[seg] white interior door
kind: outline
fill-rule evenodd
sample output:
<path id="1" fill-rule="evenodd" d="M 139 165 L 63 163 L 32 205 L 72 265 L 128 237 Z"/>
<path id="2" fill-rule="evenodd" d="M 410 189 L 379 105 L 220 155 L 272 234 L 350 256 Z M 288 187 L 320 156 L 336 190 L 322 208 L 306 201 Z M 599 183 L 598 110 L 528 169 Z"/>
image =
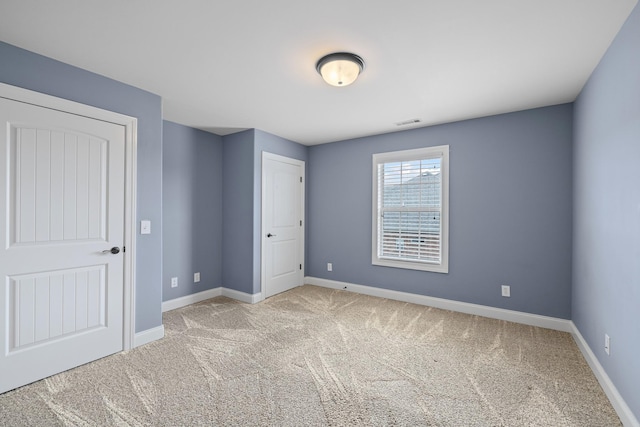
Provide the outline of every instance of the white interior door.
<path id="1" fill-rule="evenodd" d="M 119 351 L 123 349 L 123 271 L 125 156 L 125 130 L 124 126 L 16 101 L 0 98 L 0 302 L 0 393 Z M 116 247 L 120 252 L 111 253 Z"/>
<path id="2" fill-rule="evenodd" d="M 262 280 L 264 298 L 269 297 L 303 284 L 304 240 L 304 179 L 304 162 L 268 153 L 263 152 L 262 175 Z"/>

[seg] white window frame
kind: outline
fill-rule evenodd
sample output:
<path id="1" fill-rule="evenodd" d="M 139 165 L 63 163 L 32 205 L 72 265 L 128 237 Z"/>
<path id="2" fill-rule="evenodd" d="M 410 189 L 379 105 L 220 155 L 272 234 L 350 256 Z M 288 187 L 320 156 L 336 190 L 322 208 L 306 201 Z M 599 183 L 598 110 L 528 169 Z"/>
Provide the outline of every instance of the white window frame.
<path id="1" fill-rule="evenodd" d="M 372 173 L 372 264 L 381 266 L 444 273 L 448 273 L 449 255 L 449 145 L 435 146 L 415 149 L 373 154 Z M 378 166 L 385 163 L 426 159 L 430 158 L 441 158 L 441 208 L 440 215 L 441 235 L 440 248 L 441 252 L 440 263 L 422 261 L 418 260 L 404 260 L 379 257 L 379 230 L 381 217 L 378 187 Z"/>

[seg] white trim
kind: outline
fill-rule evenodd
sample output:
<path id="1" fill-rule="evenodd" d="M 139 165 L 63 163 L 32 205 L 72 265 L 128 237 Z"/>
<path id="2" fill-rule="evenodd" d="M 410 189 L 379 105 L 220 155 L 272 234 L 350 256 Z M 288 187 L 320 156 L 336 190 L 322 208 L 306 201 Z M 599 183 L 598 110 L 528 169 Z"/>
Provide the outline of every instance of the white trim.
<path id="1" fill-rule="evenodd" d="M 243 302 L 253 304 L 257 303 L 263 300 L 262 293 L 250 294 L 235 290 L 222 287 L 222 296 L 230 298 Z"/>
<path id="2" fill-rule="evenodd" d="M 12 100 L 91 118 L 124 126 L 125 130 L 125 226 L 123 244 L 126 250 L 123 256 L 124 261 L 123 282 L 124 291 L 123 302 L 123 349 L 127 350 L 135 346 L 135 300 L 136 278 L 135 274 L 136 256 L 135 246 L 136 236 L 136 205 L 137 171 L 136 157 L 137 151 L 137 119 L 129 116 L 76 102 L 5 84 L 0 82 L 0 96 Z"/>
<path id="3" fill-rule="evenodd" d="M 164 338 L 164 325 L 159 326 L 134 334 L 133 347 L 135 348 L 149 343 Z"/>
<path id="4" fill-rule="evenodd" d="M 124 313 L 123 332 L 123 349 L 126 350 L 135 347 L 135 313 L 136 275 L 137 199 L 137 119 L 133 118 L 130 123 L 125 124 L 126 131 L 125 154 L 125 226 L 124 245 L 125 249 L 124 258 L 124 290 L 123 309 Z"/>
<path id="5" fill-rule="evenodd" d="M 260 277 L 261 281 L 260 285 L 261 293 L 256 295 L 260 295 L 260 299 L 253 302 L 254 303 L 260 301 L 267 297 L 265 250 L 267 240 L 262 230 L 266 229 L 265 218 L 266 202 L 265 197 L 266 193 L 265 164 L 266 159 L 273 160 L 294 165 L 300 167 L 302 180 L 300 184 L 302 185 L 301 193 L 300 220 L 303 222 L 300 228 L 298 253 L 301 267 L 299 273 L 299 282 L 297 286 L 304 284 L 305 256 L 305 230 L 306 226 L 305 211 L 305 198 L 306 174 L 304 161 L 275 154 L 266 151 L 262 151 L 261 164 L 261 226 L 260 231 L 261 241 L 260 264 L 261 273 Z"/>
<path id="6" fill-rule="evenodd" d="M 222 295 L 222 288 L 220 287 L 207 290 L 166 301 L 162 302 L 162 312 L 164 312 L 180 308 Z"/>
<path id="7" fill-rule="evenodd" d="M 219 296 L 223 296 L 247 303 L 254 304 L 262 301 L 262 293 L 250 294 L 228 288 L 220 287 L 207 290 L 162 302 L 162 312 L 164 312 L 180 308 Z"/>
<path id="8" fill-rule="evenodd" d="M 629 427 L 640 427 L 640 423 L 626 403 L 611 380 L 575 324 L 571 321 L 572 334 L 579 348 L 611 403 L 624 426 Z"/>
<path id="9" fill-rule="evenodd" d="M 474 304 L 398 291 L 318 278 L 306 276 L 304 280 L 306 284 L 349 291 L 362 294 L 412 303 L 448 310 L 452 311 L 502 320 L 533 326 L 541 327 L 566 332 L 572 332 L 571 321 L 557 318 Z"/>

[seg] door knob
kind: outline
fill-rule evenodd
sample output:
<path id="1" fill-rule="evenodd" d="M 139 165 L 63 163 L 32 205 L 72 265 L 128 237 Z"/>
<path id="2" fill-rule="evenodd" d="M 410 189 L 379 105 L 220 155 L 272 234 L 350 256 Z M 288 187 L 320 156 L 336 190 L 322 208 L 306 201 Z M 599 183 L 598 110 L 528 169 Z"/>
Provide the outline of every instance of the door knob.
<path id="1" fill-rule="evenodd" d="M 120 248 L 118 247 L 112 247 L 111 249 L 103 250 L 102 253 L 104 254 L 109 253 L 114 254 L 118 254 L 120 252 Z"/>
<path id="2" fill-rule="evenodd" d="M 270 238 L 271 237 L 275 237 L 276 235 L 269 233 L 268 232 L 267 237 Z"/>

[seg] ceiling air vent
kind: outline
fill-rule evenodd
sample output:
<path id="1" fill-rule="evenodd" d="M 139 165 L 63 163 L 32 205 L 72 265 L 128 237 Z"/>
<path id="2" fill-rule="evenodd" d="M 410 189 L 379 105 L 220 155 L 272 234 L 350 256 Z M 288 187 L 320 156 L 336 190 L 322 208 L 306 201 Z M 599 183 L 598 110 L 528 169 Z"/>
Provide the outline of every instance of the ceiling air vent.
<path id="1" fill-rule="evenodd" d="M 395 122 L 396 126 L 405 126 L 410 125 L 417 124 L 421 122 L 421 119 L 412 119 L 408 120 L 398 122 Z"/>

